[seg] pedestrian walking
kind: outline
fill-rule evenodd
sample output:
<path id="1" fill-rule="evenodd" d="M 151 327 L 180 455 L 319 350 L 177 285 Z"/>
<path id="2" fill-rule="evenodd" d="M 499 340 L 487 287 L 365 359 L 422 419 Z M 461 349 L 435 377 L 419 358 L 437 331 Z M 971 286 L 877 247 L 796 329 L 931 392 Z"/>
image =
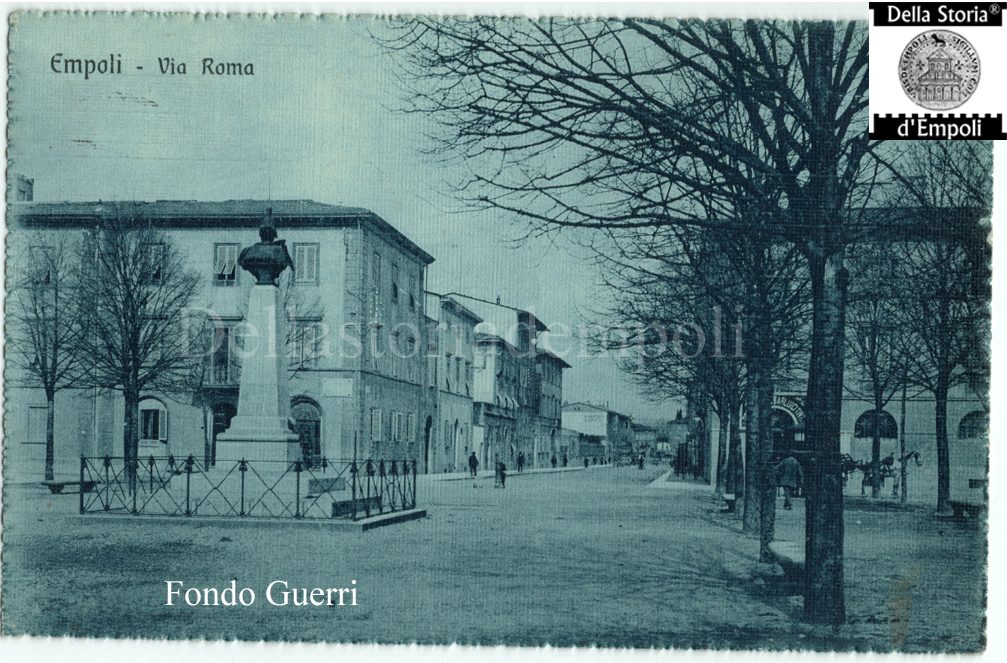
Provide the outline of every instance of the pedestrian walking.
<path id="1" fill-rule="evenodd" d="M 478 472 L 479 462 L 477 457 L 474 451 L 469 456 L 468 463 L 471 475 L 474 479 L 476 477 Z"/>
<path id="2" fill-rule="evenodd" d="M 793 496 L 803 483 L 803 471 L 800 463 L 791 453 L 774 468 L 777 486 L 783 486 L 785 495 L 784 510 L 792 510 L 792 504 L 791 500 Z"/>
<path id="3" fill-rule="evenodd" d="M 562 457 L 562 467 L 566 468 L 568 465 L 568 457 L 566 453 L 564 453 Z"/>
<path id="4" fill-rule="evenodd" d="M 505 486 L 507 471 L 506 465 L 501 461 L 498 465 L 497 474 L 498 472 L 498 479 L 500 488 L 505 488 Z"/>
<path id="5" fill-rule="evenodd" d="M 584 466 L 586 470 L 589 466 L 589 459 L 586 457 L 585 456 L 583 463 L 584 461 Z"/>
<path id="6" fill-rule="evenodd" d="M 519 452 L 517 459 L 517 467 L 519 473 L 523 473 L 525 462 L 525 457 L 524 452 Z"/>
<path id="7" fill-rule="evenodd" d="M 555 454 L 553 454 L 551 458 L 551 464 L 554 469 L 557 467 L 558 460 Z"/>
<path id="8" fill-rule="evenodd" d="M 645 463 L 645 458 L 643 454 L 640 454 L 638 458 L 638 468 L 643 471 Z"/>

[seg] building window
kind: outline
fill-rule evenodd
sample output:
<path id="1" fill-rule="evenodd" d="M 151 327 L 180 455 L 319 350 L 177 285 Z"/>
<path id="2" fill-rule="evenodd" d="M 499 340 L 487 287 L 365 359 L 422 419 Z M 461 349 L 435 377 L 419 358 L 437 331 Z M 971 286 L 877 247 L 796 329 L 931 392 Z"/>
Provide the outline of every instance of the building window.
<path id="1" fill-rule="evenodd" d="M 319 276 L 318 272 L 319 262 L 319 245 L 316 243 L 294 243 L 293 248 L 294 276 L 295 283 L 310 284 L 317 284 Z"/>
<path id="2" fill-rule="evenodd" d="M 409 307 L 411 311 L 416 311 L 416 299 L 415 295 L 416 289 L 416 280 L 414 276 L 410 275 L 407 280 L 408 286 L 408 299 Z"/>
<path id="3" fill-rule="evenodd" d="M 370 412 L 370 421 L 371 441 L 380 441 L 382 438 L 382 410 L 377 408 L 372 408 Z"/>
<path id="4" fill-rule="evenodd" d="M 168 424 L 167 411 L 163 403 L 155 399 L 148 398 L 141 401 L 139 408 L 140 420 L 140 442 L 145 444 L 166 443 Z"/>
<path id="5" fill-rule="evenodd" d="M 854 438 L 873 438 L 874 434 L 875 410 L 870 410 L 859 416 L 854 425 Z M 895 420 L 889 412 L 881 411 L 879 419 L 879 423 L 880 437 L 886 439 L 893 439 L 897 438 L 897 425 Z"/>
<path id="6" fill-rule="evenodd" d="M 213 384 L 225 385 L 231 383 L 230 358 L 231 328 L 224 326 L 215 329 L 214 340 L 214 344 L 210 358 L 211 363 L 210 378 L 210 383 Z"/>
<path id="7" fill-rule="evenodd" d="M 392 264 L 391 300 L 396 303 L 399 301 L 399 287 L 398 283 L 399 279 L 399 268 L 397 264 Z"/>
<path id="8" fill-rule="evenodd" d="M 374 252 L 372 259 L 371 271 L 372 289 L 375 291 L 379 291 L 381 284 L 382 260 L 381 256 L 378 252 Z"/>
<path id="9" fill-rule="evenodd" d="M 295 366 L 310 365 L 315 365 L 319 357 L 318 347 L 319 335 L 319 325 L 317 321 L 292 320 L 290 339 L 288 346 L 288 356 Z"/>
<path id="10" fill-rule="evenodd" d="M 36 285 L 50 285 L 56 276 L 52 273 L 53 263 L 53 247 L 42 245 L 38 245 L 29 247 L 29 257 L 32 282 Z"/>
<path id="11" fill-rule="evenodd" d="M 44 444 L 46 440 L 47 405 L 33 405 L 28 407 L 28 427 L 27 436 L 24 441 L 29 444 Z"/>
<path id="12" fill-rule="evenodd" d="M 219 285 L 233 285 L 237 280 L 237 261 L 239 249 L 239 245 L 231 243 L 219 243 L 214 245 L 214 282 Z"/>
<path id="13" fill-rule="evenodd" d="M 147 274 L 148 282 L 152 284 L 160 284 L 163 278 L 165 255 L 165 245 L 162 243 L 150 243 L 145 245 L 144 249 L 146 257 L 146 263 L 145 270 Z"/>
<path id="14" fill-rule="evenodd" d="M 989 426 L 989 417 L 987 413 L 982 411 L 974 411 L 967 414 L 961 421 L 958 428 L 958 439 L 980 439 L 987 437 Z"/>

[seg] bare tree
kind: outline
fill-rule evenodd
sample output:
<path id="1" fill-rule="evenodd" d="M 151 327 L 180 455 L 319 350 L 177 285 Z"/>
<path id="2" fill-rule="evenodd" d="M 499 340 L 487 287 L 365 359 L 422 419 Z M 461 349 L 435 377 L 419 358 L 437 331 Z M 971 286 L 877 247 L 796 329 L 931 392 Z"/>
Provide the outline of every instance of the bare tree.
<path id="1" fill-rule="evenodd" d="M 843 263 L 853 205 L 863 201 L 854 194 L 869 147 L 866 136 L 867 49 L 865 25 L 827 22 L 605 20 L 418 19 L 407 20 L 385 43 L 403 51 L 411 111 L 430 113 L 439 124 L 437 148 L 465 159 L 474 174 L 462 190 L 475 205 L 511 212 L 536 232 L 567 227 L 622 230 L 674 226 L 694 226 L 773 236 L 795 243 L 807 261 L 813 307 L 807 438 L 818 460 L 809 472 L 804 617 L 815 622 L 845 622 L 842 543 L 843 529 L 839 436 L 844 350 L 844 317 L 847 273 Z M 744 120 L 736 126 L 760 147 L 718 129 L 725 112 Z M 710 207 L 745 211 L 722 218 L 708 214 Z M 696 206 L 704 196 L 714 205 Z"/>
<path id="2" fill-rule="evenodd" d="M 78 339 L 87 362 L 85 374 L 98 388 L 119 391 L 124 399 L 123 455 L 131 485 L 134 478 L 139 439 L 138 410 L 141 397 L 148 390 L 170 394 L 189 393 L 196 364 L 204 359 L 192 351 L 190 335 L 187 331 L 186 313 L 198 289 L 199 276 L 186 269 L 184 258 L 167 237 L 142 219 L 126 215 L 110 215 L 87 236 L 81 250 L 79 299 L 83 309 L 81 331 Z"/>
<path id="3" fill-rule="evenodd" d="M 935 400 L 935 432 L 938 471 L 937 510 L 941 513 L 950 511 L 950 461 L 947 426 L 947 400 L 952 387 L 968 385 L 985 401 L 989 373 L 990 249 L 985 230 L 978 224 L 928 240 L 896 242 L 893 246 L 900 273 L 899 281 L 907 286 L 900 291 L 899 321 L 907 335 L 908 380 L 932 394 Z M 990 143 L 964 142 L 928 142 L 909 146 L 892 159 L 885 161 L 896 183 L 891 194 L 895 204 L 916 204 L 927 221 L 938 227 L 948 225 L 948 217 L 959 210 L 988 209 L 991 196 L 992 151 Z"/>
<path id="4" fill-rule="evenodd" d="M 26 266 L 10 289 L 10 313 L 9 356 L 11 363 L 20 369 L 26 386 L 41 386 L 46 398 L 46 418 L 44 480 L 54 480 L 55 430 L 55 397 L 60 390 L 78 386 L 81 355 L 77 343 L 80 308 L 74 304 L 77 291 L 76 248 L 67 236 L 57 233 L 49 237 L 38 232 L 30 238 L 30 244 L 17 260 Z"/>
<path id="5" fill-rule="evenodd" d="M 881 427 L 885 405 L 905 386 L 907 353 L 905 328 L 900 324 L 900 290 L 912 286 L 900 280 L 899 271 L 887 244 L 863 244 L 852 260 L 856 276 L 852 281 L 847 323 L 847 349 L 849 361 L 855 369 L 855 374 L 864 380 L 847 381 L 847 389 L 859 397 L 866 397 L 873 405 L 872 425 L 871 472 L 872 497 L 879 497 L 881 482 Z"/>

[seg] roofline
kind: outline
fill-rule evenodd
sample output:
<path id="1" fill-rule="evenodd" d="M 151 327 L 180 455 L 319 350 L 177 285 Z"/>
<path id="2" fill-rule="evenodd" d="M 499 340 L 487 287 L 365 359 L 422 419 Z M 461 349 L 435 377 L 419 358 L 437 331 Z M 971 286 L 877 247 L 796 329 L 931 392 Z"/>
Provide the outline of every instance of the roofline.
<path id="1" fill-rule="evenodd" d="M 625 418 L 632 420 L 632 416 L 606 407 L 600 406 L 587 402 L 576 402 L 574 403 L 570 403 L 562 406 L 563 411 L 568 407 L 579 405 L 584 405 L 601 412 L 605 412 L 609 414 L 613 414 Z"/>
<path id="2" fill-rule="evenodd" d="M 572 365 L 571 365 L 563 359 L 557 355 L 547 350 L 540 350 L 536 349 L 537 352 L 536 357 L 547 356 L 555 360 L 560 363 L 566 368 L 572 368 Z"/>
<path id="3" fill-rule="evenodd" d="M 461 316 L 469 319 L 477 324 L 485 321 L 475 313 L 452 298 L 444 296 L 440 300 L 442 306 L 447 305 L 456 313 Z"/>
<path id="4" fill-rule="evenodd" d="M 266 208 L 273 207 L 276 203 L 295 202 L 291 200 L 257 201 L 192 201 L 180 200 L 146 201 L 127 200 L 123 201 L 65 201 L 69 205 L 107 205 L 111 207 L 123 207 L 132 204 L 137 206 L 140 216 L 137 220 L 161 220 L 171 222 L 163 228 L 205 228 L 238 227 L 250 229 L 257 229 Z M 346 228 L 361 224 L 366 224 L 392 238 L 394 242 L 414 255 L 426 264 L 431 264 L 435 259 L 392 225 L 374 212 L 361 208 L 349 208 L 346 213 L 330 212 L 315 212 L 291 214 L 274 208 L 273 218 L 277 228 Z M 102 212 L 47 212 L 40 208 L 49 205 L 60 205 L 63 201 L 32 201 L 9 204 L 12 220 L 27 227 L 92 227 L 103 219 Z M 195 210 L 191 213 L 156 213 L 156 205 L 160 202 L 176 204 L 190 202 L 194 204 L 236 202 L 261 203 L 263 209 L 246 212 L 214 214 Z M 33 211 L 31 207 L 38 207 L 40 211 Z"/>

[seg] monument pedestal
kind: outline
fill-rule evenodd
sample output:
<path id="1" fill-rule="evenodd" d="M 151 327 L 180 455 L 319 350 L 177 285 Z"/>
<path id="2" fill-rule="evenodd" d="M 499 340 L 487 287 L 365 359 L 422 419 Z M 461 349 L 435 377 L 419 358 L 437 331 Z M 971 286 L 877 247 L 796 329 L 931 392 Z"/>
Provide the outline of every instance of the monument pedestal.
<path id="1" fill-rule="evenodd" d="M 247 334 L 242 338 L 244 343 L 237 412 L 228 429 L 217 436 L 217 457 L 224 460 L 271 461 L 263 464 L 260 473 L 275 469 L 274 474 L 287 470 L 285 462 L 300 460 L 299 436 L 289 427 L 289 379 L 285 354 L 286 344 L 286 316 L 282 309 L 279 287 L 271 284 L 252 285 L 245 323 Z"/>

